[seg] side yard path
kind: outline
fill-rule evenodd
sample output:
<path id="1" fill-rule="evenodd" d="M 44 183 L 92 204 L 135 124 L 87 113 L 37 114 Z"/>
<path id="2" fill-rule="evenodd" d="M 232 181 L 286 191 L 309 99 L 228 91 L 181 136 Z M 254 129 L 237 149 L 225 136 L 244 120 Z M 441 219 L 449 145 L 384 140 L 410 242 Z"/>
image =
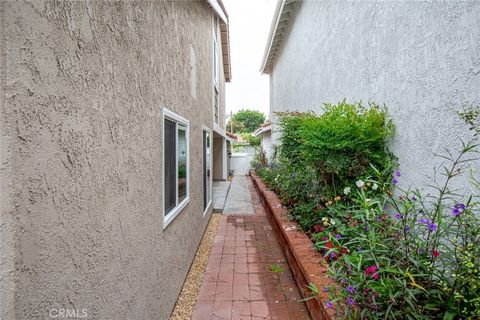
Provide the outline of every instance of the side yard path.
<path id="1" fill-rule="evenodd" d="M 236 215 L 222 216 L 218 227 L 217 234 L 214 240 L 192 319 L 197 320 L 228 319 L 283 319 L 295 320 L 310 319 L 283 253 L 276 239 L 250 177 L 235 176 L 235 179 L 246 179 L 255 213 L 254 215 Z"/>

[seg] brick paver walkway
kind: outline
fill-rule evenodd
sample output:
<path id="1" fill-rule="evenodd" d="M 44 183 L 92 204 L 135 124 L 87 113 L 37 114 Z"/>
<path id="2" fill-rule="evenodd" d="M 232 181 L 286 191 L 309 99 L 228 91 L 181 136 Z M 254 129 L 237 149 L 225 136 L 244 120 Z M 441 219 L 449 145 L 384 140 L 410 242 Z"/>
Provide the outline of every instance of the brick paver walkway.
<path id="1" fill-rule="evenodd" d="M 206 319 L 286 319 L 295 320 L 310 319 L 308 313 L 288 266 L 286 260 L 271 228 L 265 212 L 250 178 L 248 178 L 248 185 L 255 211 L 255 215 L 247 216 L 223 216 L 213 245 L 193 316 L 193 320 Z"/>

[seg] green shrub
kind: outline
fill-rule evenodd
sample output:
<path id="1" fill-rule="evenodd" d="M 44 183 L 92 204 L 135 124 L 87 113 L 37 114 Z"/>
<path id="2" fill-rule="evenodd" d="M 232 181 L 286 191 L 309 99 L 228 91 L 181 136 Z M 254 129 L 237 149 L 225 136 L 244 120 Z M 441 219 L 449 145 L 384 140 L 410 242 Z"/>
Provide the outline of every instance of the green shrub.
<path id="1" fill-rule="evenodd" d="M 392 121 L 388 118 L 386 108 L 371 103 L 367 108 L 360 103 L 348 104 L 344 101 L 337 105 L 325 104 L 322 115 L 317 115 L 311 112 L 301 113 L 279 113 L 282 130 L 281 144 L 279 150 L 278 163 L 273 160 L 270 164 L 270 187 L 279 194 L 285 204 L 292 209 L 291 216 L 296 220 L 308 231 L 318 220 L 317 211 L 339 201 L 345 188 L 352 188 L 359 177 L 365 177 L 373 175 L 372 165 L 383 171 L 391 172 L 395 158 L 386 146 L 386 140 L 394 134 L 394 127 Z M 310 212 L 298 209 L 302 206 L 316 208 L 316 212 Z"/>
<path id="2" fill-rule="evenodd" d="M 366 108 L 360 103 L 348 104 L 344 101 L 337 105 L 325 104 L 323 112 L 320 116 L 310 113 L 286 113 L 280 114 L 282 130 L 281 158 L 285 165 L 298 167 L 299 166 L 310 168 L 314 179 L 319 180 L 323 187 L 322 193 L 327 197 L 332 197 L 339 193 L 344 187 L 351 186 L 353 181 L 360 176 L 367 176 L 373 173 L 371 169 L 372 165 L 382 170 L 392 164 L 393 156 L 386 146 L 386 140 L 394 134 L 394 127 L 392 122 L 387 116 L 386 108 L 372 103 Z"/>

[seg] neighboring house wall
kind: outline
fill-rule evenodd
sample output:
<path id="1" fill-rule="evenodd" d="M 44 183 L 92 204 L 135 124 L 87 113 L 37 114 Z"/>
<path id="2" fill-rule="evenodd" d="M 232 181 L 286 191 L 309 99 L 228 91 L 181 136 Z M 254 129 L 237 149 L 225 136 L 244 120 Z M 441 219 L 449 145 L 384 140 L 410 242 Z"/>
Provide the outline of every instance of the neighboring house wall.
<path id="1" fill-rule="evenodd" d="M 454 114 L 454 110 L 461 110 L 463 106 L 480 105 L 480 3 L 476 1 L 421 2 L 417 1 L 331 1 L 297 1 L 295 12 L 289 23 L 287 34 L 275 59 L 271 76 L 271 111 L 312 110 L 319 112 L 323 103 L 328 102 L 337 103 L 345 97 L 349 103 L 360 100 L 377 102 L 388 106 L 397 128 L 396 136 L 390 145 L 400 161 L 400 167 L 403 172 L 401 186 L 419 185 L 426 176 L 434 174 L 432 168 L 443 162 L 433 154 L 443 152 L 445 148 L 460 149 L 459 137 L 467 141 L 470 137 L 463 122 Z M 274 143 L 279 143 L 278 120 L 274 118 Z"/>
<path id="2" fill-rule="evenodd" d="M 1 62 L 1 198 L 1 319 L 47 319 L 51 308 L 86 309 L 89 319 L 168 319 L 210 216 L 203 216 L 202 174 L 202 126 L 213 128 L 212 101 L 212 8 L 205 2 L 162 1 L 108 2 L 19 2 L 1 1 L 0 6 L 1 19 L 0 38 Z M 163 124 L 160 114 L 161 107 L 166 107 L 190 121 L 190 202 L 166 229 L 162 230 L 162 142 Z M 191 61 L 195 61 L 195 79 L 191 79 Z M 224 97 L 223 90 L 220 95 L 222 113 Z M 192 47 L 196 58 L 191 57 Z"/>
<path id="3" fill-rule="evenodd" d="M 261 139 L 261 144 L 262 148 L 266 154 L 269 160 L 272 153 L 272 146 L 271 131 L 267 131 L 263 133 L 262 133 L 260 137 Z"/>

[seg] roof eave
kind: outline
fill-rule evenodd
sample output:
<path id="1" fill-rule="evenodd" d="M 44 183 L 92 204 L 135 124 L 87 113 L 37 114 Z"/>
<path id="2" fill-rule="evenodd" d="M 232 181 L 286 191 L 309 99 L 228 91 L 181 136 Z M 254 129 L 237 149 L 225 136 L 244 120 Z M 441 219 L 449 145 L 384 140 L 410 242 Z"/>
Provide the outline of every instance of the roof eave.
<path id="1" fill-rule="evenodd" d="M 225 8 L 224 3 L 220 0 L 207 0 L 207 1 L 214 11 L 220 18 L 220 29 L 222 49 L 222 57 L 224 73 L 225 81 L 230 83 L 231 79 L 231 64 L 229 32 L 229 25 L 228 15 Z"/>
<path id="2" fill-rule="evenodd" d="M 261 66 L 260 71 L 265 74 L 270 74 L 273 68 L 273 65 L 276 54 L 282 44 L 285 35 L 287 31 L 288 23 L 291 17 L 291 12 L 293 12 L 294 4 L 297 0 L 278 0 L 274 15 L 272 21 L 270 32 L 268 37 L 262 62 Z"/>

